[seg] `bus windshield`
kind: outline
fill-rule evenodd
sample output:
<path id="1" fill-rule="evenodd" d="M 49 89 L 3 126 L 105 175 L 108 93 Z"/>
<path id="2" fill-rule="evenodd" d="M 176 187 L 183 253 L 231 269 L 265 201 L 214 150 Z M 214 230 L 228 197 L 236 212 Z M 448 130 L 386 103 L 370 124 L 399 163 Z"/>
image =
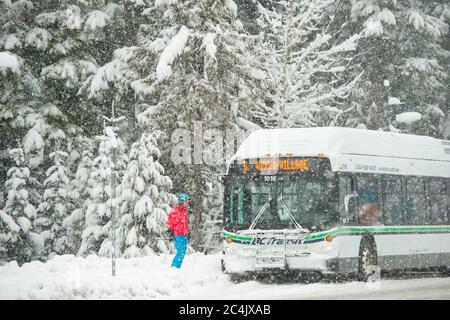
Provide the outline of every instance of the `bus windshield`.
<path id="1" fill-rule="evenodd" d="M 225 221 L 226 228 L 230 230 L 240 230 L 249 228 L 260 213 L 260 216 L 254 225 L 254 229 L 271 229 L 292 228 L 296 227 L 295 221 L 303 227 L 312 230 L 324 230 L 337 219 L 336 205 L 337 201 L 333 201 L 336 193 L 336 188 L 333 180 L 302 177 L 285 177 L 280 181 L 266 181 L 262 179 L 247 181 L 243 179 L 230 181 L 227 187 L 227 205 Z"/>

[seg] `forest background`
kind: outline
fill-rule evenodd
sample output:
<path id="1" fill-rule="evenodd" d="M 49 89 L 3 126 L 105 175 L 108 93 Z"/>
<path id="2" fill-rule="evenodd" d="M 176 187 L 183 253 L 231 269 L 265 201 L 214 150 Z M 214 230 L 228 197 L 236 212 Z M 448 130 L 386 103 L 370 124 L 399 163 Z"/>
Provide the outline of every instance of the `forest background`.
<path id="1" fill-rule="evenodd" d="M 126 258 L 167 252 L 171 247 L 165 234 L 167 213 L 178 192 L 186 192 L 192 196 L 190 215 L 192 249 L 207 253 L 219 245 L 222 216 L 222 187 L 219 177 L 225 173 L 227 160 L 245 136 L 259 128 L 317 127 L 332 126 L 398 131 L 450 139 L 450 5 L 447 0 L 169 0 L 65 0 L 19 1 L 0 0 L 0 263 L 15 260 L 21 263 L 37 259 L 44 261 L 57 254 L 110 256 L 112 251 L 111 207 L 117 207 L 117 254 Z M 406 111 L 420 112 L 422 118 L 411 125 L 395 121 L 395 115 Z M 173 151 L 188 152 L 190 161 L 173 163 Z M 115 175 L 116 195 L 111 194 L 111 175 Z M 201 148 L 195 149 L 194 141 L 201 141 Z M 182 129 L 189 134 L 176 135 Z M 177 149 L 181 141 L 186 148 Z M 115 149 L 114 168 L 111 158 Z M 122 120 L 112 124 L 111 118 Z"/>

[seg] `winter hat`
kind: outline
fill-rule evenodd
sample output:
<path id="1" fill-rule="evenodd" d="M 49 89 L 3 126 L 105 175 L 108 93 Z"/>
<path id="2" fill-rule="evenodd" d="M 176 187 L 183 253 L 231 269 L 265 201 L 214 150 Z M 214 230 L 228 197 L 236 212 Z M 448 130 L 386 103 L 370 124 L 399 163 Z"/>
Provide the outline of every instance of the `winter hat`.
<path id="1" fill-rule="evenodd" d="M 187 194 L 183 193 L 180 193 L 178 196 L 178 203 L 181 204 L 185 201 L 190 199 L 190 198 Z"/>

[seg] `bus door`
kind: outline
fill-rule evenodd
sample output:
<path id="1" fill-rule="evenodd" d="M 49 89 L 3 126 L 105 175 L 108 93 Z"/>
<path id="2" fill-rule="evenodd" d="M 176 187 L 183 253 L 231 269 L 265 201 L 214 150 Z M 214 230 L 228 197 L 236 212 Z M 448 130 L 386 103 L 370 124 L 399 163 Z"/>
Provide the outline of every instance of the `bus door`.
<path id="1" fill-rule="evenodd" d="M 402 178 L 398 176 L 392 176 L 388 177 L 383 177 L 382 182 L 382 206 L 383 224 L 386 226 L 399 226 L 403 225 L 405 208 L 404 203 L 404 195 L 402 183 Z M 402 250 L 405 246 L 405 239 L 403 239 L 401 233 L 391 232 L 390 236 L 393 247 L 394 245 L 393 252 L 385 252 L 386 256 L 384 259 L 383 267 L 386 269 L 392 269 L 402 267 L 401 264 L 406 262 L 401 258 Z"/>
<path id="2" fill-rule="evenodd" d="M 339 177 L 339 216 L 340 224 L 345 225 L 349 225 L 356 224 L 356 199 L 357 195 L 355 189 L 354 177 L 343 175 Z"/>
<path id="3" fill-rule="evenodd" d="M 435 226 L 449 226 L 450 194 L 450 184 L 446 182 L 444 178 L 430 178 L 429 184 L 430 216 L 430 223 Z M 450 233 L 446 232 L 440 232 L 440 265 L 446 266 L 450 266 Z"/>
<path id="4" fill-rule="evenodd" d="M 426 227 L 430 225 L 430 213 L 427 196 L 427 182 L 425 178 L 415 177 L 408 177 L 406 180 L 406 219 L 405 224 L 409 226 L 411 231 L 402 233 L 398 246 L 400 255 L 404 256 L 403 262 L 405 263 L 404 267 L 413 268 L 419 268 L 439 265 L 440 255 L 440 234 L 428 231 Z"/>

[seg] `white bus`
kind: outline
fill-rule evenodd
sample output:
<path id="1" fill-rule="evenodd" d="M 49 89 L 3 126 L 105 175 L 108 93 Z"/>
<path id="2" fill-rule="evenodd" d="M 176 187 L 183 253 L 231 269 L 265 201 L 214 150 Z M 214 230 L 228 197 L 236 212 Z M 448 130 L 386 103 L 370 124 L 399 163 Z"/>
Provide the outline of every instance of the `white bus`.
<path id="1" fill-rule="evenodd" d="M 229 163 L 225 179 L 223 248 L 222 269 L 225 273 L 236 274 L 294 270 L 301 272 L 316 271 L 327 274 L 354 274 L 364 281 L 376 270 L 436 268 L 446 273 L 450 268 L 450 142 L 429 137 L 379 131 L 332 127 L 324 128 L 299 128 L 260 130 L 254 132 L 245 140 Z"/>

